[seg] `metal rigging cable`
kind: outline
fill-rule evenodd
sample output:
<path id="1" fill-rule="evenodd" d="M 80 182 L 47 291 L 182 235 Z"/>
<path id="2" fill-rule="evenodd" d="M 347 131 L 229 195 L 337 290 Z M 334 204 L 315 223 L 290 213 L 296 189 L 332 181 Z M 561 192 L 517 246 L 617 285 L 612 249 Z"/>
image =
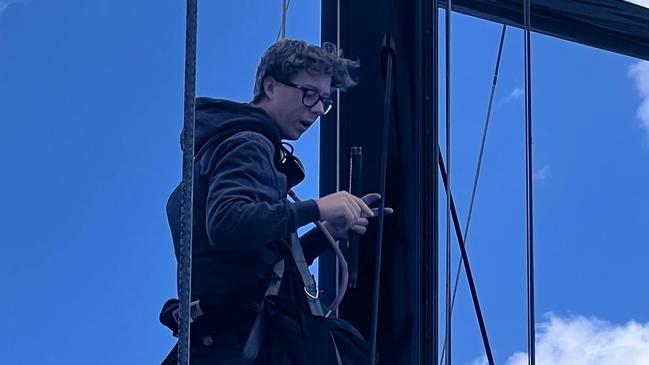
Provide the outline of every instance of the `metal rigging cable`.
<path id="1" fill-rule="evenodd" d="M 336 99 L 338 104 L 336 108 L 336 159 L 335 157 L 336 165 L 336 180 L 335 191 L 340 191 L 340 170 L 340 133 L 341 129 L 340 118 L 340 111 L 342 107 L 342 100 L 339 88 L 336 88 Z M 341 20 L 341 0 L 336 0 L 336 47 L 338 47 L 338 51 L 340 51 L 341 45 L 341 33 L 340 28 Z M 335 284 L 336 288 L 340 288 L 341 274 L 341 263 L 338 258 L 335 261 Z M 339 313 L 338 307 L 334 312 L 335 316 L 338 317 Z"/>
<path id="2" fill-rule="evenodd" d="M 503 25 L 500 38 L 495 69 L 492 84 L 485 123 L 483 130 L 481 145 L 475 174 L 473 184 L 471 198 L 466 222 L 463 236 L 459 237 L 463 239 L 465 246 L 468 241 L 468 235 L 477 189 L 482 164 L 488 129 L 491 118 L 491 114 L 497 83 L 502 53 L 507 26 Z M 455 278 L 455 283 L 453 289 L 451 304 L 451 314 L 453 312 L 463 262 L 461 259 L 458 263 Z M 445 343 L 443 343 L 441 358 L 439 363 L 442 364 L 445 356 Z"/>
<path id="3" fill-rule="evenodd" d="M 178 365 L 189 365 L 190 329 L 191 274 L 192 260 L 193 194 L 194 148 L 195 108 L 196 52 L 197 18 L 197 0 L 187 0 L 185 55 L 184 115 L 182 138 L 183 161 L 181 197 L 181 241 L 179 251 L 178 287 L 180 304 L 178 351 Z"/>
<path id="4" fill-rule="evenodd" d="M 385 83 L 383 124 L 382 137 L 380 183 L 380 195 L 377 228 L 378 233 L 375 260 L 375 267 L 372 298 L 371 337 L 370 364 L 375 365 L 376 361 L 379 299 L 380 287 L 381 259 L 385 210 L 387 170 L 387 158 L 389 142 L 390 122 L 393 116 L 394 76 L 394 60 L 396 57 L 396 53 L 394 41 L 389 33 L 385 33 L 383 44 L 381 50 L 381 59 L 382 69 L 385 65 Z"/>
<path id="5" fill-rule="evenodd" d="M 525 73 L 525 140 L 526 162 L 526 206 L 527 210 L 526 214 L 527 232 L 527 279 L 528 319 L 528 351 L 529 355 L 528 360 L 530 365 L 535 365 L 535 309 L 534 286 L 534 237 L 533 230 L 534 226 L 533 221 L 533 184 L 532 136 L 531 69 L 531 0 L 524 0 L 524 41 Z"/>
<path id="6" fill-rule="evenodd" d="M 462 238 L 462 234 L 458 216 L 453 197 L 451 196 L 450 204 L 454 227 L 461 253 L 461 258 L 464 263 L 464 265 L 475 311 L 477 317 L 484 346 L 488 362 L 490 365 L 494 365 L 493 357 L 480 304 L 479 303 L 478 295 L 468 257 L 465 244 Z M 444 184 L 448 189 L 446 168 L 440 152 L 438 162 Z"/>
<path id="7" fill-rule="evenodd" d="M 431 242 L 423 245 L 425 278 L 424 283 L 424 303 L 425 331 L 424 338 L 429 341 L 424 344 L 424 353 L 423 360 L 425 364 L 433 364 L 437 361 L 439 352 L 439 195 L 439 186 L 438 169 L 434 166 L 440 152 L 438 147 L 439 141 L 439 78 L 438 66 L 439 62 L 439 39 L 438 35 L 439 23 L 439 0 L 422 2 L 433 9 L 424 11 L 425 17 L 425 29 L 423 34 L 433 39 L 429 43 L 424 38 L 424 80 L 431 84 L 424 93 L 424 100 L 430 107 L 424 109 L 424 154 L 425 178 L 424 186 L 425 190 L 424 199 L 426 205 L 431 204 L 424 222 L 424 242 Z M 431 352 L 425 351 L 429 342 L 430 344 Z M 430 44 L 430 51 L 428 51 L 426 44 Z M 432 136 L 432 143 L 428 138 Z M 428 12 L 432 13 L 429 19 Z M 428 125 L 429 118 L 432 122 Z M 430 228 L 426 228 L 427 224 Z"/>
<path id="8" fill-rule="evenodd" d="M 451 306 L 451 228 L 451 198 L 450 194 L 451 188 L 451 18 L 452 0 L 447 0 L 445 15 L 445 74 L 446 78 L 445 83 L 446 121 L 445 125 L 446 141 L 446 158 L 448 169 L 447 168 L 446 191 L 446 228 L 446 248 L 445 281 L 446 297 L 445 312 L 445 340 L 446 364 L 451 365 L 451 323 L 452 319 Z"/>

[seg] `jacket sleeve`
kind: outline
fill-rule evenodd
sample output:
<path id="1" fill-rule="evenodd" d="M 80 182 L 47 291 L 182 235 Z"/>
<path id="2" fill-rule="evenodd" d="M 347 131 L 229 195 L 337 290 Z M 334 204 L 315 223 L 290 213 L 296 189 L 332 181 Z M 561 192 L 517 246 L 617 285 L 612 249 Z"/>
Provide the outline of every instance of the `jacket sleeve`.
<path id="1" fill-rule="evenodd" d="M 329 243 L 324 235 L 319 228 L 315 227 L 300 237 L 300 240 L 307 263 L 311 265 L 315 259 L 327 250 L 331 248 Z"/>
<path id="2" fill-rule="evenodd" d="M 285 184 L 281 180 L 283 176 L 277 171 L 273 162 L 274 148 L 271 142 L 260 134 L 253 132 L 240 132 L 229 138 L 212 151 L 205 154 L 201 160 L 201 169 L 205 168 L 210 177 L 206 205 L 206 221 L 208 236 L 212 245 L 220 249 L 232 250 L 251 249 L 277 239 L 285 238 L 302 226 L 319 219 L 319 210 L 314 200 L 308 200 L 296 203 L 290 202 L 285 196 Z"/>

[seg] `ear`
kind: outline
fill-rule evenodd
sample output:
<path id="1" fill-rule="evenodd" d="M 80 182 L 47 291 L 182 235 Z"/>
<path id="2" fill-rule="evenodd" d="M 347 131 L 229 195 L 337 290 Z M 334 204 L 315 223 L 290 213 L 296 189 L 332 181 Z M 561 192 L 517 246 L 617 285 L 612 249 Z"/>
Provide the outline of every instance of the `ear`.
<path id="1" fill-rule="evenodd" d="M 275 79 L 271 76 L 266 76 L 263 81 L 262 83 L 264 92 L 266 96 L 270 99 L 273 97 L 276 84 L 276 83 Z"/>

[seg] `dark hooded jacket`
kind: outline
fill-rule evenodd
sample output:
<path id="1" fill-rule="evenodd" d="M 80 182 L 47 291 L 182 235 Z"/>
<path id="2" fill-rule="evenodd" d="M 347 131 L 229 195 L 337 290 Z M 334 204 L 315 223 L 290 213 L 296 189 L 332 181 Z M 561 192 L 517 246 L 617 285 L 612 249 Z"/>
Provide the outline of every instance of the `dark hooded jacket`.
<path id="1" fill-rule="evenodd" d="M 314 199 L 295 203 L 286 198 L 288 190 L 286 175 L 280 171 L 280 134 L 278 126 L 262 109 L 250 105 L 202 97 L 197 99 L 196 106 L 193 231 L 192 286 L 192 300 L 200 299 L 218 304 L 225 299 L 224 305 L 236 305 L 261 299 L 270 279 L 273 265 L 279 260 L 285 239 L 302 226 L 319 219 L 319 211 Z M 177 260 L 180 241 L 180 185 L 168 200 L 167 211 Z M 315 229 L 301 238 L 305 256 L 310 264 L 327 246 L 324 236 Z"/>
<path id="2" fill-rule="evenodd" d="M 319 210 L 314 199 L 296 203 L 286 199 L 290 187 L 287 178 L 293 176 L 283 163 L 281 140 L 278 126 L 262 109 L 245 104 L 207 98 L 198 98 L 196 105 L 192 273 L 192 300 L 199 300 L 207 314 L 192 324 L 192 341 L 206 335 L 216 339 L 208 345 L 193 342 L 191 350 L 192 365 L 228 363 L 239 356 L 272 276 L 273 265 L 282 258 L 286 263 L 279 294 L 267 300 L 263 310 L 267 325 L 256 364 L 340 364 L 368 364 L 367 344 L 359 333 L 346 321 L 311 315 L 305 296 L 302 280 L 290 252 L 290 237 L 299 227 L 319 219 Z M 321 231 L 314 229 L 299 239 L 308 265 L 329 246 Z M 180 241 L 180 210 L 181 190 L 179 185 L 168 200 L 167 211 L 177 259 Z M 163 364 L 175 364 L 176 347 Z M 161 319 L 168 313 L 170 301 L 164 307 Z"/>

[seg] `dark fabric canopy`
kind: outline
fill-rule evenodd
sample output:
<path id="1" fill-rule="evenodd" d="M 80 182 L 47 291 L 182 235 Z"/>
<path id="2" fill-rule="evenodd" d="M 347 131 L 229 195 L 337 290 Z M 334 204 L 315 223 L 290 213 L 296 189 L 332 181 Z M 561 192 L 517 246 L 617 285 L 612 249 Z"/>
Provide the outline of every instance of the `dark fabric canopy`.
<path id="1" fill-rule="evenodd" d="M 531 0 L 531 29 L 536 32 L 568 40 L 606 50 L 642 59 L 649 60 L 649 9 L 623 0 Z M 523 0 L 452 0 L 453 11 L 517 27 L 523 27 Z M 440 0 L 440 7 L 446 7 L 446 0 Z"/>

